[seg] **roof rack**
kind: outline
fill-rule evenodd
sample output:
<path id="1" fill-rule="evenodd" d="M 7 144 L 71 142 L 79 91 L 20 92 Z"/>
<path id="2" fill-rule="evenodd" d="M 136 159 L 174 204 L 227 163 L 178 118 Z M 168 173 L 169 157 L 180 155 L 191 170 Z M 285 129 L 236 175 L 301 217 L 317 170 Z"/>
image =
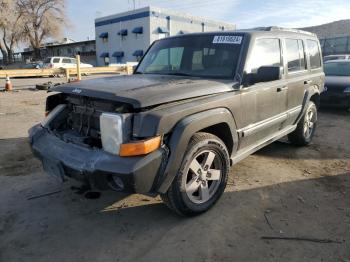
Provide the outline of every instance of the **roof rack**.
<path id="1" fill-rule="evenodd" d="M 315 34 L 307 31 L 297 29 L 287 28 L 279 27 L 275 26 L 271 26 L 269 27 L 260 27 L 254 28 L 254 30 L 261 31 L 282 31 L 287 32 L 300 33 L 315 36 Z"/>

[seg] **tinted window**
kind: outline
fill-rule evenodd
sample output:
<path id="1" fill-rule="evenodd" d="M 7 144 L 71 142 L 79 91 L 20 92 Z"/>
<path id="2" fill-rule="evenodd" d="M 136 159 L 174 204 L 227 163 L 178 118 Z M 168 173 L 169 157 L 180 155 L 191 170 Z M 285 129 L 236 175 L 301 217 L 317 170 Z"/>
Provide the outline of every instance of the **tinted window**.
<path id="1" fill-rule="evenodd" d="M 71 63 L 71 59 L 62 59 L 62 63 Z"/>
<path id="2" fill-rule="evenodd" d="M 54 58 L 53 61 L 53 63 L 59 63 L 60 62 L 60 58 Z"/>
<path id="3" fill-rule="evenodd" d="M 330 62 L 324 64 L 324 69 L 326 76 L 350 76 L 350 62 Z"/>
<path id="4" fill-rule="evenodd" d="M 311 69 L 315 69 L 321 67 L 321 57 L 318 45 L 318 42 L 313 40 L 307 40 L 307 46 L 310 58 L 310 63 Z"/>
<path id="5" fill-rule="evenodd" d="M 263 66 L 282 66 L 281 60 L 281 56 L 280 39 L 258 39 L 255 43 L 252 52 L 251 56 L 246 68 L 246 73 L 250 74 L 252 73 L 256 73 L 259 68 Z"/>
<path id="6" fill-rule="evenodd" d="M 183 75 L 203 77 L 214 78 L 233 78 L 240 52 L 243 36 L 226 36 L 218 40 L 218 37 L 214 35 L 203 35 L 199 36 L 183 36 L 175 38 L 161 40 L 154 43 L 143 59 L 138 68 L 136 73 L 158 74 L 171 75 Z"/>
<path id="7" fill-rule="evenodd" d="M 305 68 L 304 48 L 302 40 L 291 39 L 287 39 L 285 40 L 286 44 L 286 52 L 287 52 L 286 56 L 288 67 L 288 71 L 290 72 L 294 72 L 302 70 L 306 69 Z"/>

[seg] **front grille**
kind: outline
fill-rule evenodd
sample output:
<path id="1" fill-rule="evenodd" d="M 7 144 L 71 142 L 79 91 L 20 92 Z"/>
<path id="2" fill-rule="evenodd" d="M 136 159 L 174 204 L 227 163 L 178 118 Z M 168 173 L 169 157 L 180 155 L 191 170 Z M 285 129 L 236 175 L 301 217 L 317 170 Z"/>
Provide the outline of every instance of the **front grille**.
<path id="1" fill-rule="evenodd" d="M 101 142 L 100 121 L 100 115 L 105 112 L 123 113 L 130 109 L 127 105 L 111 101 L 110 101 L 87 97 L 71 95 L 66 97 L 67 110 L 65 116 L 61 118 L 60 122 L 55 125 L 55 130 L 60 137 L 65 141 L 88 146 L 101 148 L 102 146 Z"/>

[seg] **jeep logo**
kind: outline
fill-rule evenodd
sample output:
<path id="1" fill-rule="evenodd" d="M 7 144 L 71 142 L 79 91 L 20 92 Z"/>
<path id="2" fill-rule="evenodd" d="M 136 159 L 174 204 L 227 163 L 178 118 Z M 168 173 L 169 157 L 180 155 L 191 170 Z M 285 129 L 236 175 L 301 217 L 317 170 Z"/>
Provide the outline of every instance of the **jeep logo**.
<path id="1" fill-rule="evenodd" d="M 81 89 L 77 88 L 76 88 L 71 91 L 74 93 L 79 94 L 83 91 Z"/>

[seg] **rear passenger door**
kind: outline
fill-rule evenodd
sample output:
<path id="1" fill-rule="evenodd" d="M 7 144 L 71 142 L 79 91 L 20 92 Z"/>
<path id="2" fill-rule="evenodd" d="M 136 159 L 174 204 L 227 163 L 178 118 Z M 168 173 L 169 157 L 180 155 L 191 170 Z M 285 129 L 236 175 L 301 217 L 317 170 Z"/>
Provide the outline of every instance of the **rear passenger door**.
<path id="1" fill-rule="evenodd" d="M 275 66 L 281 68 L 281 79 L 274 81 L 257 83 L 241 88 L 242 120 L 243 128 L 239 130 L 241 138 L 240 145 L 240 150 L 251 147 L 253 147 L 274 135 L 282 128 L 282 124 L 286 119 L 287 94 L 286 89 L 287 84 L 285 79 L 282 58 L 282 46 L 280 38 L 261 38 L 255 40 L 247 61 L 244 72 L 244 77 L 247 78 L 256 74 L 259 68 L 266 66 Z"/>
<path id="2" fill-rule="evenodd" d="M 284 48 L 285 66 L 287 69 L 287 74 L 286 78 L 288 83 L 287 102 L 288 118 L 284 125 L 284 126 L 288 126 L 293 124 L 299 115 L 301 111 L 303 99 L 305 92 L 306 87 L 309 85 L 309 73 L 307 69 L 307 62 L 305 48 L 305 42 L 301 39 L 286 38 L 284 41 Z"/>

